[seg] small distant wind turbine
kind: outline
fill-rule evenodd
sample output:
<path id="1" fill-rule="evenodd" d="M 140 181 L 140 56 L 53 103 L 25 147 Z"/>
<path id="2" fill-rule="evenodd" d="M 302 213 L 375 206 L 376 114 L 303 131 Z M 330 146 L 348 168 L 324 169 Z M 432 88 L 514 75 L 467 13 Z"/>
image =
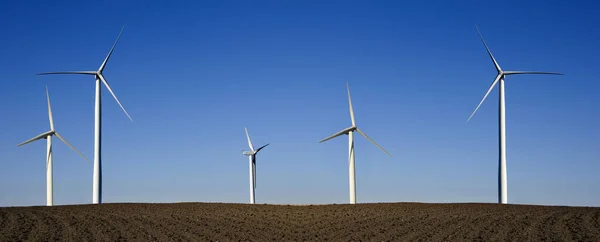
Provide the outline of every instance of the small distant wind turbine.
<path id="1" fill-rule="evenodd" d="M 478 27 L 476 26 L 479 36 L 487 51 L 489 56 L 493 62 L 498 74 L 481 101 L 476 108 L 467 121 L 468 122 L 473 116 L 497 83 L 500 82 L 499 93 L 499 162 L 498 185 L 498 201 L 502 204 L 507 204 L 507 182 L 506 159 L 506 140 L 505 117 L 505 101 L 504 80 L 506 75 L 533 74 L 541 74 L 562 75 L 564 74 L 553 72 L 525 71 L 506 71 L 502 70 L 489 49 L 480 32 Z"/>
<path id="2" fill-rule="evenodd" d="M 362 135 L 378 147 L 384 152 L 390 156 L 391 156 L 384 148 L 379 145 L 356 126 L 354 117 L 354 113 L 351 100 L 349 86 L 347 82 L 348 97 L 352 126 L 330 136 L 318 142 L 321 143 L 339 136 L 345 134 L 349 136 L 349 174 L 350 196 L 350 204 L 356 204 L 356 194 L 355 171 L 354 143 L 354 137 L 353 132 L 356 131 Z"/>
<path id="3" fill-rule="evenodd" d="M 46 154 L 47 161 L 46 163 L 47 167 L 46 171 L 47 181 L 47 206 L 53 206 L 53 169 L 52 165 L 53 161 L 52 142 L 52 136 L 54 135 L 66 144 L 83 158 L 89 161 L 85 156 L 78 151 L 61 136 L 55 131 L 49 96 L 47 86 L 46 91 L 48 106 L 48 111 L 50 126 L 50 130 L 24 142 L 17 145 L 17 146 L 21 146 L 32 142 L 41 139 L 47 139 L 47 156 Z"/>
<path id="4" fill-rule="evenodd" d="M 248 144 L 251 150 L 252 151 L 244 151 L 243 154 L 249 157 L 250 189 L 250 203 L 253 204 L 255 203 L 255 199 L 256 179 L 256 154 L 265 147 L 269 145 L 269 144 L 264 145 L 261 147 L 255 150 L 248 133 L 247 128 L 245 128 L 246 135 L 248 140 Z"/>
<path id="5" fill-rule="evenodd" d="M 125 26 L 123 26 L 113 46 L 98 70 L 96 71 L 78 71 L 52 72 L 40 73 L 36 75 L 65 74 L 70 74 L 93 75 L 96 81 L 95 106 L 95 124 L 94 147 L 94 159 L 93 182 L 93 203 L 95 204 L 102 203 L 102 183 L 101 160 L 101 86 L 101 82 L 103 83 L 130 120 L 133 122 L 133 120 L 121 104 L 103 75 L 103 71 L 115 47 L 119 40 Z"/>

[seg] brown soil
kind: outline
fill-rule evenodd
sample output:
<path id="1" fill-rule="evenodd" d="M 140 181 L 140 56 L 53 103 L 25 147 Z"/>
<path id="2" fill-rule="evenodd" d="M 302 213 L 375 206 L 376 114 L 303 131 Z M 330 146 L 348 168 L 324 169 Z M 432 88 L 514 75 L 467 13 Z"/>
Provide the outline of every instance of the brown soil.
<path id="1" fill-rule="evenodd" d="M 527 205 L 393 203 L 344 205 L 314 205 L 308 206 L 199 203 L 176 203 L 172 204 L 122 204 L 78 205 L 47 207 L 12 207 L 0 208 L 0 241 L 120 241 L 124 240 L 145 241 L 268 241 L 365 241 L 497 241 L 501 240 L 520 241 L 600 241 L 600 207 L 533 206 Z"/>

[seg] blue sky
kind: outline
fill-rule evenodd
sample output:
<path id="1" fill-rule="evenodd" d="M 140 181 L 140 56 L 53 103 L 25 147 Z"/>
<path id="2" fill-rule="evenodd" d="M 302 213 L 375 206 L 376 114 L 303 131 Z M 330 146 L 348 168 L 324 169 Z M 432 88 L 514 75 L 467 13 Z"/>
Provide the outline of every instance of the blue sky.
<path id="1" fill-rule="evenodd" d="M 321 144 L 317 141 L 351 125 L 344 83 L 349 82 L 358 126 L 394 156 L 389 157 L 362 137 L 356 136 L 357 202 L 497 202 L 498 125 L 497 120 L 498 93 L 496 88 L 472 120 L 465 123 L 496 74 L 473 25 L 478 24 L 500 66 L 507 70 L 561 71 L 565 76 L 511 76 L 506 79 L 508 196 L 509 203 L 600 206 L 600 149 L 600 99 L 597 78 L 600 31 L 594 24 L 600 22 L 595 2 L 535 1 L 506 1 L 499 5 L 477 1 L 448 2 L 352 1 L 191 1 L 149 3 L 106 1 L 92 5 L 75 1 L 47 2 L 3 2 L 0 7 L 2 39 L 0 37 L 0 103 L 2 134 L 0 148 L 0 206 L 45 205 L 45 140 L 18 147 L 19 143 L 49 129 L 44 88 L 49 88 L 57 131 L 91 160 L 93 156 L 94 84 L 91 76 L 35 76 L 38 72 L 72 70 L 97 70 L 123 25 L 127 26 L 103 74 L 135 122 L 130 122 L 107 91 L 103 88 L 103 202 L 248 202 L 249 184 L 244 127 L 248 128 L 254 144 L 272 143 L 258 155 L 256 203 L 348 203 L 348 168 L 346 135 Z M 92 203 L 92 165 L 54 138 L 54 204 Z"/>

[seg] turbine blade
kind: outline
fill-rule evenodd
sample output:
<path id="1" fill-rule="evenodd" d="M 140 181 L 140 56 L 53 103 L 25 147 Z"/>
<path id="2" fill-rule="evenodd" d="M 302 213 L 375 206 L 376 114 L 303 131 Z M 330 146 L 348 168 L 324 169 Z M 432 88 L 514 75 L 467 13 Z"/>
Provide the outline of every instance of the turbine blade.
<path id="1" fill-rule="evenodd" d="M 107 56 L 101 65 L 98 71 L 100 73 L 102 72 L 106 65 L 112 53 L 120 38 L 125 26 L 123 25 L 121 30 L 117 38 L 112 47 Z"/>
<path id="2" fill-rule="evenodd" d="M 253 152 L 255 151 L 253 145 L 249 136 L 247 128 L 245 126 L 246 137 L 247 135 L 248 144 L 250 148 Z"/>
<path id="3" fill-rule="evenodd" d="M 502 76 L 502 74 L 498 74 L 496 77 L 496 78 L 489 88 L 487 92 L 481 101 L 476 108 L 467 121 L 468 122 L 474 115 L 478 109 L 481 105 L 492 90 L 493 88 Z"/>
<path id="4" fill-rule="evenodd" d="M 255 190 L 256 188 L 256 159 L 254 156 L 253 163 L 253 184 Z"/>
<path id="5" fill-rule="evenodd" d="M 78 154 L 86 160 L 89 161 L 88 158 L 87 158 L 74 147 L 69 143 L 61 136 L 56 132 L 55 131 L 54 135 L 66 144 Z"/>
<path id="6" fill-rule="evenodd" d="M 96 72 L 94 71 L 64 71 L 60 72 L 49 72 L 39 73 L 35 75 L 44 75 L 61 74 L 77 74 L 92 75 L 96 75 Z"/>
<path id="7" fill-rule="evenodd" d="M 565 74 L 554 72 L 548 72 L 530 71 L 506 71 L 505 70 L 504 75 L 508 75 L 525 74 L 542 74 L 559 75 L 563 75 Z"/>
<path id="8" fill-rule="evenodd" d="M 133 120 L 124 108 L 123 106 L 118 99 L 110 87 L 108 83 L 105 79 L 102 74 L 98 74 L 97 76 L 98 76 L 107 88 L 108 90 L 112 95 L 121 108 L 125 113 L 129 119 L 133 122 Z"/>
<path id="9" fill-rule="evenodd" d="M 495 66 L 498 72 L 501 72 L 501 69 L 499 65 L 493 56 L 487 45 L 482 36 L 477 25 L 476 24 L 476 28 L 480 37 L 480 38 L 484 45 L 487 51 Z"/>
<path id="10" fill-rule="evenodd" d="M 355 121 L 353 108 L 351 100 L 349 85 L 347 82 L 347 85 L 348 97 L 350 112 L 352 124 L 352 126 L 356 126 Z"/>
<path id="11" fill-rule="evenodd" d="M 53 132 L 54 131 L 49 131 L 44 133 L 43 133 L 32 138 L 17 145 L 17 146 L 21 146 L 32 142 L 40 139 L 44 138 Z"/>
<path id="12" fill-rule="evenodd" d="M 46 90 L 47 100 L 49 120 L 51 129 L 53 132 L 54 128 L 53 117 L 51 107 L 49 95 L 47 86 L 46 85 Z"/>
<path id="13" fill-rule="evenodd" d="M 351 127 L 347 128 L 336 133 L 318 142 L 320 143 L 324 142 L 328 140 L 332 139 L 341 135 L 346 134 L 355 127 Z"/>
<path id="14" fill-rule="evenodd" d="M 47 168 L 49 164 L 49 160 L 52 153 L 52 150 L 51 149 L 47 151 L 47 155 L 46 166 Z M 51 139 L 51 137 L 48 138 Z"/>
<path id="15" fill-rule="evenodd" d="M 391 154 L 389 153 L 382 147 L 369 137 L 363 132 L 359 129 L 357 128 L 356 130 L 362 135 L 378 147 L 387 154 L 391 157 Z"/>
<path id="16" fill-rule="evenodd" d="M 255 153 L 258 153 L 260 150 L 269 145 L 269 143 L 265 145 L 264 145 L 256 150 Z"/>

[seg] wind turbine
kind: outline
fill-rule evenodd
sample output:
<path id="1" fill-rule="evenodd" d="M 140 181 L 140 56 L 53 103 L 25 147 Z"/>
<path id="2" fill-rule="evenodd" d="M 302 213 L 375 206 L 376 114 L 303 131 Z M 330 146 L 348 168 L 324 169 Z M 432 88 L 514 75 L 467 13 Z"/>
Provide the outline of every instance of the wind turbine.
<path id="1" fill-rule="evenodd" d="M 46 172 L 47 180 L 46 178 L 47 186 L 47 206 L 53 206 L 53 168 L 52 164 L 53 160 L 52 143 L 52 136 L 54 135 L 66 144 L 77 153 L 85 159 L 89 161 L 85 156 L 78 151 L 61 136 L 55 131 L 49 96 L 48 92 L 48 88 L 46 86 L 46 93 L 48 105 L 48 113 L 50 125 L 50 130 L 24 142 L 17 145 L 17 146 L 21 146 L 32 142 L 41 139 L 47 139 L 47 153 L 46 157 L 47 159 L 46 166 L 47 164 Z"/>
<path id="2" fill-rule="evenodd" d="M 248 140 L 248 144 L 251 150 L 252 151 L 244 151 L 243 154 L 249 157 L 250 189 L 250 203 L 253 204 L 255 203 L 255 199 L 256 179 L 256 154 L 265 147 L 269 145 L 269 144 L 264 145 L 261 147 L 255 150 L 248 133 L 247 128 L 245 128 L 246 135 Z"/>
<path id="3" fill-rule="evenodd" d="M 321 143 L 339 136 L 345 134 L 349 136 L 349 175 L 350 197 L 350 204 L 356 204 L 356 194 L 355 171 L 355 167 L 354 144 L 354 137 L 353 133 L 355 130 L 378 147 L 384 152 L 390 156 L 391 156 L 384 148 L 379 145 L 356 126 L 352 104 L 350 95 L 350 91 L 348 83 L 347 83 L 348 98 L 352 125 L 348 128 L 342 130 L 318 142 Z"/>
<path id="4" fill-rule="evenodd" d="M 476 26 L 479 36 L 487 51 L 498 73 L 485 95 L 467 121 L 468 122 L 473 116 L 497 83 L 499 82 L 499 149 L 499 162 L 498 185 L 498 202 L 502 204 L 507 204 L 507 182 L 506 159 L 506 140 L 505 117 L 505 99 L 504 82 L 505 76 L 511 75 L 528 74 L 540 74 L 563 75 L 562 73 L 531 71 L 506 71 L 502 70 L 489 49 L 481 34 L 478 27 Z"/>
<path id="5" fill-rule="evenodd" d="M 73 71 L 51 72 L 40 73 L 36 75 L 65 74 L 70 74 L 91 75 L 95 77 L 96 84 L 95 99 L 95 120 L 94 153 L 93 187 L 93 203 L 96 204 L 102 203 L 102 183 L 101 160 L 101 86 L 101 82 L 103 83 L 130 120 L 133 122 L 131 117 L 124 108 L 122 104 L 121 104 L 103 75 L 104 69 L 123 31 L 124 25 L 119 34 L 110 51 L 97 71 Z"/>

